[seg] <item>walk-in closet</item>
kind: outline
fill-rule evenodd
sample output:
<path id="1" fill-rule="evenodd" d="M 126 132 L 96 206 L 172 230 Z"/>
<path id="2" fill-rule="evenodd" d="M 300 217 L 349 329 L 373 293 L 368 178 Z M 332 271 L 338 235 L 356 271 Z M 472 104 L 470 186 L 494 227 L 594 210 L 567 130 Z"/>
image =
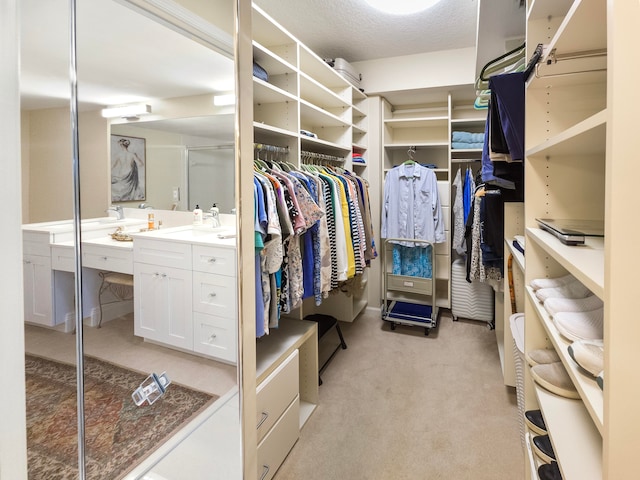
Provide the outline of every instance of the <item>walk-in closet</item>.
<path id="1" fill-rule="evenodd" d="M 634 54 L 640 23 L 640 2 L 631 0 L 465 0 L 320 2 L 304 0 L 107 0 L 103 2 L 0 0 L 1 111 L 3 235 L 1 291 L 6 313 L 0 351 L 5 419 L 0 435 L 0 479 L 227 480 L 457 479 L 502 480 L 636 480 L 640 389 L 634 361 L 640 331 L 635 300 L 634 137 L 640 68 Z"/>

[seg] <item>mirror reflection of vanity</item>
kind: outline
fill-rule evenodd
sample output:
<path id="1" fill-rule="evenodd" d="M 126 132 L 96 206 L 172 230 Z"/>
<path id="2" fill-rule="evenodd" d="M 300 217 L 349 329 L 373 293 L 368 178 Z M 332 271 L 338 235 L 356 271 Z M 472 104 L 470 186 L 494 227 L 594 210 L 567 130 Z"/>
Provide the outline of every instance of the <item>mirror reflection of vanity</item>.
<path id="1" fill-rule="evenodd" d="M 158 302 L 169 297 L 168 311 L 177 297 L 163 295 L 162 287 L 149 287 L 150 283 L 165 280 L 170 290 L 182 281 L 179 318 L 212 328 L 202 334 L 212 341 L 218 334 L 216 302 L 211 299 L 198 303 L 196 293 L 220 283 L 229 291 L 219 297 L 231 302 L 226 316 L 236 323 L 226 344 L 237 345 L 236 278 L 227 272 L 222 280 L 196 263 L 227 255 L 228 271 L 235 272 L 235 238 L 220 239 L 210 223 L 194 228 L 192 210 L 196 202 L 206 212 L 215 202 L 220 210 L 221 226 L 236 233 L 234 178 L 234 106 L 214 106 L 214 97 L 233 93 L 234 79 L 232 48 L 233 2 L 227 1 L 207 2 L 206 11 L 194 13 L 173 2 L 119 1 L 80 3 L 77 7 L 77 61 L 80 209 L 74 208 L 72 176 L 69 163 L 72 126 L 69 121 L 68 34 L 68 3 L 59 0 L 46 3 L 23 1 L 24 28 L 22 74 L 23 169 L 29 177 L 24 231 L 41 242 L 35 251 L 26 250 L 25 270 L 34 294 L 45 292 L 44 298 L 32 297 L 31 305 L 51 309 L 48 322 L 28 321 L 25 332 L 27 353 L 73 364 L 79 354 L 97 358 L 137 371 L 161 373 L 165 369 L 174 383 L 211 394 L 212 399 L 186 428 L 175 428 L 169 441 L 155 445 L 135 459 L 126 478 L 143 478 L 144 471 L 176 479 L 176 472 L 189 476 L 184 461 L 195 445 L 219 446 L 188 465 L 195 472 L 211 463 L 228 478 L 242 478 L 236 348 L 216 355 L 193 346 L 195 332 L 191 331 L 190 345 L 173 343 L 138 331 L 143 312 L 156 319 Z M 110 217 L 111 191 L 112 135 L 144 140 L 144 163 L 137 167 L 143 195 L 121 203 L 125 221 Z M 82 210 L 83 345 L 78 354 L 74 348 L 74 262 L 77 249 L 72 226 Z M 134 276 L 134 299 L 111 298 L 102 315 L 101 329 L 96 324 L 101 272 L 105 270 Z M 105 107 L 133 103 L 150 105 L 147 116 L 106 119 L 100 113 Z M 106 236 L 120 226 L 134 241 L 120 244 Z M 136 250 L 165 245 L 167 249 L 152 260 Z M 162 227 L 158 230 L 142 233 L 151 212 Z M 86 398 L 85 418 L 95 414 L 94 405 Z M 84 425 L 86 437 L 97 436 L 95 425 Z M 94 260 L 110 261 L 103 267 L 87 259 L 95 251 Z M 183 256 L 179 265 L 169 259 L 178 252 Z M 49 37 L 39 35 L 45 25 Z M 45 68 L 50 78 L 40 76 Z M 110 257 L 120 255 L 118 264 Z"/>

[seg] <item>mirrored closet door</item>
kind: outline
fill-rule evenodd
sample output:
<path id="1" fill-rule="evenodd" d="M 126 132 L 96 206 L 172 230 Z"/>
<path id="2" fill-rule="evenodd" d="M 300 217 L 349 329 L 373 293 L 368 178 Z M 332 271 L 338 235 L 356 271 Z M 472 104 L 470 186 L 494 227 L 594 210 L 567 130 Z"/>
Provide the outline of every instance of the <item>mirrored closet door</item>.
<path id="1" fill-rule="evenodd" d="M 136 478 L 209 478 L 202 475 L 215 469 L 224 478 L 242 478 L 238 376 L 237 235 L 234 169 L 235 126 L 233 36 L 234 6 L 232 0 L 218 0 L 201 11 L 191 11 L 179 2 L 117 0 L 81 2 L 22 2 L 22 45 L 21 72 L 23 171 L 28 178 L 23 225 L 25 252 L 25 331 L 29 478 Z M 224 151 L 219 168 L 190 169 L 189 151 Z M 202 213 L 194 220 L 194 184 Z M 135 107 L 141 110 L 114 113 L 112 107 Z M 233 100 L 221 105 L 221 96 Z"/>

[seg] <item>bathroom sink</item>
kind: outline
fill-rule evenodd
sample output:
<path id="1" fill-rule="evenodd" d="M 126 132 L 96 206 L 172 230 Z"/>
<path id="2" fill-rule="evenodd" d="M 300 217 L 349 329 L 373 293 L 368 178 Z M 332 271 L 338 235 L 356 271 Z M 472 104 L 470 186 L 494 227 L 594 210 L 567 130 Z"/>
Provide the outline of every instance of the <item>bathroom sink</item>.
<path id="1" fill-rule="evenodd" d="M 233 239 L 235 236 L 235 227 L 222 226 L 218 227 L 204 226 L 189 226 L 170 228 L 157 230 L 149 233 L 154 236 L 175 240 L 188 241 L 220 242 L 226 238 L 221 238 L 220 235 L 224 237 Z"/>

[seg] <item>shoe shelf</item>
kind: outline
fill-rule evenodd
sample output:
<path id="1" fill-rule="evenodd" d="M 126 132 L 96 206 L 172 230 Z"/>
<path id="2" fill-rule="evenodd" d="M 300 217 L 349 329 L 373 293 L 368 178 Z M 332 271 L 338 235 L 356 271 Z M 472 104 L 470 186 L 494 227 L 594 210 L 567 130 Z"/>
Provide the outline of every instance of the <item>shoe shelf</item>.
<path id="1" fill-rule="evenodd" d="M 554 324 L 552 319 L 548 314 L 541 303 L 537 299 L 534 292 L 530 287 L 526 287 L 526 291 L 529 298 L 537 312 L 539 319 L 549 339 L 560 357 L 565 368 L 582 399 L 585 409 L 591 419 L 588 422 L 596 427 L 596 430 L 603 435 L 603 413 L 604 409 L 603 405 L 603 393 L 597 384 L 595 379 L 581 369 L 571 358 L 568 353 L 568 347 L 571 343 L 560 334 Z"/>
<path id="2" fill-rule="evenodd" d="M 507 251 L 513 255 L 514 263 L 520 270 L 523 273 L 525 269 L 525 256 L 518 250 L 514 247 L 512 242 L 514 238 L 505 238 L 505 242 L 507 249 Z"/>
<path id="3" fill-rule="evenodd" d="M 591 291 L 601 299 L 604 299 L 604 238 L 587 237 L 583 246 L 567 246 L 549 233 L 538 228 L 527 228 L 527 246 L 532 242 L 540 247 Z"/>
<path id="4" fill-rule="evenodd" d="M 602 457 L 602 437 L 595 427 L 581 401 L 562 397 L 549 392 L 541 387 L 536 386 L 535 391 L 548 431 L 563 479 L 596 480 L 602 480 L 603 476 Z"/>

